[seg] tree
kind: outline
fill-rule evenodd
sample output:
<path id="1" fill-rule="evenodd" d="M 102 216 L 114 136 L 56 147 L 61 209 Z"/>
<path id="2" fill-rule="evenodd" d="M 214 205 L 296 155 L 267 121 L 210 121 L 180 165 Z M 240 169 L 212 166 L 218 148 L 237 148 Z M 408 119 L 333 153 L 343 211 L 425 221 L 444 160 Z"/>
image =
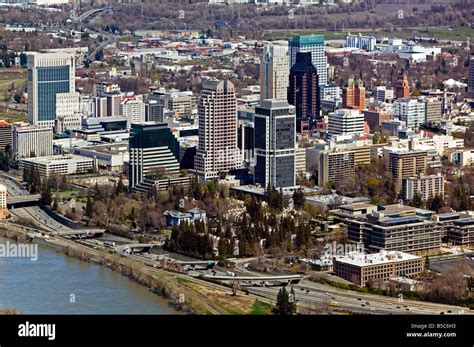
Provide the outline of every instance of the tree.
<path id="1" fill-rule="evenodd" d="M 59 198 L 58 194 L 56 194 L 53 202 L 53 210 L 58 211 L 59 207 Z"/>
<path id="2" fill-rule="evenodd" d="M 41 201 L 46 205 L 51 205 L 52 201 L 52 197 L 51 188 L 48 182 L 44 182 L 41 189 Z"/>
<path id="3" fill-rule="evenodd" d="M 305 200 L 304 198 L 304 194 L 302 188 L 298 188 L 293 194 L 293 199 L 294 207 L 297 209 L 301 208 L 304 204 Z"/>
<path id="4" fill-rule="evenodd" d="M 125 186 L 123 182 L 122 176 L 120 176 L 120 177 L 117 184 L 115 191 L 116 194 L 124 193 L 126 190 Z"/>
<path id="5" fill-rule="evenodd" d="M 423 203 L 423 202 L 420 195 L 419 196 L 418 192 L 415 192 L 412 199 L 411 204 L 413 207 L 417 207 L 418 208 L 422 207 Z"/>
<path id="6" fill-rule="evenodd" d="M 277 302 L 275 308 L 273 308 L 272 313 L 276 315 L 292 315 L 296 313 L 296 305 L 294 301 L 295 300 L 290 300 L 290 296 L 288 292 L 286 291 L 285 287 L 282 287 L 279 291 L 277 297 Z M 293 297 L 294 299 L 294 292 L 292 292 Z"/>
<path id="7" fill-rule="evenodd" d="M 90 218 L 92 218 L 94 209 L 93 208 L 93 204 L 91 198 L 88 196 L 87 198 L 85 211 L 85 215 Z"/>

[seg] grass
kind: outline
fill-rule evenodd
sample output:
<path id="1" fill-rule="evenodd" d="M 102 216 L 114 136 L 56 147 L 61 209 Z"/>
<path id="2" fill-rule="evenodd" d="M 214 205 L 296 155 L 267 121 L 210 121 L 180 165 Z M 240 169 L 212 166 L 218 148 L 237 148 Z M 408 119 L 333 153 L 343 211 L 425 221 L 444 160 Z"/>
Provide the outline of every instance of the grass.
<path id="1" fill-rule="evenodd" d="M 262 302 L 257 299 L 256 299 L 252 306 L 252 308 L 250 312 L 247 314 L 252 315 L 271 315 L 272 305 Z"/>
<path id="2" fill-rule="evenodd" d="M 5 101 L 5 94 L 11 86 L 13 82 L 16 86 L 20 84 L 26 84 L 26 69 L 12 68 L 2 68 L 0 71 L 0 101 Z"/>
<path id="3" fill-rule="evenodd" d="M 326 40 L 345 39 L 348 33 L 348 32 L 355 33 L 361 32 L 367 35 L 374 35 L 378 37 L 395 37 L 403 39 L 407 39 L 416 36 L 433 37 L 439 40 L 452 40 L 465 41 L 467 38 L 474 39 L 474 29 L 467 26 L 458 26 L 456 27 L 415 27 L 399 28 L 395 31 L 386 31 L 383 29 L 374 30 L 362 28 L 355 28 L 347 29 L 343 32 L 338 32 L 324 31 L 312 29 L 293 29 L 295 30 L 281 29 L 269 30 L 265 31 L 265 39 L 270 40 L 284 40 L 297 35 L 320 34 L 324 34 Z"/>

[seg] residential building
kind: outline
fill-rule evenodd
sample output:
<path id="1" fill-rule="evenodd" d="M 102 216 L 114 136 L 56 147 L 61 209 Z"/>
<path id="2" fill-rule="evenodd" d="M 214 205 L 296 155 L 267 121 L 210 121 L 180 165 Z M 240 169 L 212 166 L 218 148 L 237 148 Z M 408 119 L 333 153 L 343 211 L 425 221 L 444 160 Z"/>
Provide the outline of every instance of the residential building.
<path id="1" fill-rule="evenodd" d="M 287 92 L 289 80 L 289 73 L 288 46 L 274 43 L 270 43 L 264 47 L 260 67 L 260 100 L 269 99 L 287 100 Z"/>
<path id="2" fill-rule="evenodd" d="M 236 169 L 240 166 L 239 153 L 237 146 L 237 123 L 236 100 L 234 85 L 229 80 L 209 80 L 204 82 L 200 98 L 198 110 L 199 114 L 199 142 L 195 158 L 195 169 L 201 180 L 206 180 L 218 177 L 220 173 Z"/>
<path id="3" fill-rule="evenodd" d="M 340 109 L 328 114 L 328 136 L 340 135 L 363 134 L 364 132 L 364 114 L 358 110 L 346 109 Z"/>
<path id="4" fill-rule="evenodd" d="M 295 178 L 295 142 L 296 138 L 295 119 L 295 107 L 289 105 L 287 101 L 281 100 L 269 99 L 261 101 L 260 106 L 256 107 L 255 114 L 255 158 L 254 183 L 259 183 L 262 187 L 266 187 L 270 186 L 278 188 L 291 187 L 296 185 Z"/>
<path id="5" fill-rule="evenodd" d="M 317 122 L 320 118 L 320 104 L 318 86 L 318 75 L 315 67 L 311 61 L 311 52 L 303 53 L 297 52 L 295 62 L 291 68 L 290 72 L 288 94 L 288 103 L 295 106 L 296 110 L 296 114 L 297 132 L 305 134 L 316 127 Z"/>
<path id="6" fill-rule="evenodd" d="M 445 179 L 444 175 L 440 174 L 433 175 L 420 175 L 412 177 L 402 178 L 402 196 L 404 200 L 413 200 L 414 196 L 417 195 L 422 199 L 420 200 L 427 201 L 430 197 L 432 198 L 438 195 L 444 198 L 444 187 Z"/>
<path id="7" fill-rule="evenodd" d="M 425 123 L 434 125 L 442 123 L 441 122 L 443 111 L 443 100 L 438 97 L 427 97 L 425 98 L 421 98 L 420 101 L 425 103 Z"/>
<path id="8" fill-rule="evenodd" d="M 67 53 L 38 53 L 34 52 L 27 55 L 27 63 L 28 71 L 27 75 L 28 87 L 28 119 L 31 124 L 44 127 L 53 127 L 57 114 L 57 108 L 58 96 L 65 98 L 70 102 L 69 97 L 63 94 L 74 93 L 70 98 L 79 97 L 75 92 L 75 68 L 74 55 Z"/>
<path id="9" fill-rule="evenodd" d="M 13 141 L 12 128 L 11 124 L 8 123 L 2 120 L 0 120 L 0 151 L 4 151 L 7 146 L 11 151 L 12 149 Z"/>
<path id="10" fill-rule="evenodd" d="M 318 85 L 321 86 L 327 84 L 327 57 L 325 56 L 324 43 L 324 35 L 304 35 L 290 38 L 288 43 L 289 51 L 289 68 L 291 69 L 297 60 L 297 52 L 311 52 L 311 62 L 317 71 L 318 81 Z"/>
<path id="11" fill-rule="evenodd" d="M 395 184 L 398 192 L 402 187 L 402 182 L 403 178 L 407 178 L 426 173 L 427 163 L 427 152 L 425 151 L 401 149 L 388 147 L 384 149 L 384 156 L 388 169 L 392 176 L 392 180 Z"/>
<path id="12" fill-rule="evenodd" d="M 39 171 L 40 177 L 48 177 L 53 174 L 62 175 L 69 175 L 89 173 L 93 172 L 94 168 L 94 159 L 71 154 L 64 155 L 58 155 L 43 157 L 34 157 L 20 160 L 20 167 L 23 169 L 29 168 L 30 169 L 34 168 Z"/>
<path id="13" fill-rule="evenodd" d="M 349 79 L 346 86 L 343 89 L 342 97 L 343 103 L 343 108 L 349 109 L 353 109 L 362 110 L 366 108 L 365 103 L 366 99 L 365 90 L 362 80 L 356 79 Z"/>
<path id="14" fill-rule="evenodd" d="M 395 101 L 393 107 L 394 112 L 394 116 L 405 122 L 407 129 L 413 130 L 417 130 L 419 126 L 426 123 L 426 103 L 415 98 L 402 98 Z"/>
<path id="15" fill-rule="evenodd" d="M 398 251 L 394 252 L 387 252 L 382 250 L 378 253 L 372 254 L 366 254 L 354 252 L 333 259 L 333 271 L 335 275 L 353 283 L 359 286 L 364 286 L 373 281 L 377 281 L 381 280 L 385 282 L 394 277 L 402 277 L 415 278 L 421 274 L 424 270 L 424 258 L 422 257 Z"/>
<path id="16" fill-rule="evenodd" d="M 53 155 L 53 132 L 52 128 L 43 128 L 36 126 L 18 126 L 13 128 L 13 152 L 16 158 L 20 159 L 24 158 L 49 156 Z"/>
<path id="17" fill-rule="evenodd" d="M 129 141 L 129 182 L 130 188 L 134 188 L 142 182 L 146 178 L 150 178 L 157 179 L 163 177 L 175 175 L 179 174 L 179 142 L 165 123 L 143 122 L 145 123 L 132 123 Z"/>
<path id="18" fill-rule="evenodd" d="M 354 181 L 355 175 L 355 155 L 353 151 L 347 150 L 325 150 L 320 153 L 319 160 L 318 181 L 318 185 L 324 187 L 329 183 L 333 183 L 337 185 L 349 184 Z"/>

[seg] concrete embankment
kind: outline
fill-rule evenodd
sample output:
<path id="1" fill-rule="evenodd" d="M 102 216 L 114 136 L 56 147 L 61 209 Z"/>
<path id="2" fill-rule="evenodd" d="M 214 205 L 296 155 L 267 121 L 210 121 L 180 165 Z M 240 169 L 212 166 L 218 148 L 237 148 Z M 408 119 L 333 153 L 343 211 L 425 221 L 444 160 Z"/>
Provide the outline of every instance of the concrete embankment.
<path id="1" fill-rule="evenodd" d="M 162 270 L 147 266 L 140 262 L 117 254 L 113 251 L 108 249 L 94 249 L 70 240 L 58 237 L 46 237 L 33 229 L 9 223 L 0 223 L 0 236 L 12 239 L 19 242 L 25 242 L 30 241 L 51 247 L 57 251 L 79 259 L 84 261 L 93 262 L 106 266 L 117 272 L 122 274 L 139 283 L 147 287 L 154 292 L 168 299 L 178 309 L 192 314 L 209 313 L 223 313 L 213 309 L 213 303 L 207 302 L 207 299 L 192 291 L 178 283 L 177 277 L 173 274 Z"/>

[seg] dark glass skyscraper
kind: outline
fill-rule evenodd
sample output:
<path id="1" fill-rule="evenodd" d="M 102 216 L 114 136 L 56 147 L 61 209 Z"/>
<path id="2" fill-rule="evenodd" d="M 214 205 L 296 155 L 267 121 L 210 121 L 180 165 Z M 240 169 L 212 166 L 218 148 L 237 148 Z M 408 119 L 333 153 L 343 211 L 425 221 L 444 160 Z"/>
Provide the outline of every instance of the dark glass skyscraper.
<path id="1" fill-rule="evenodd" d="M 290 71 L 288 94 L 288 103 L 296 107 L 296 111 L 297 133 L 306 133 L 315 128 L 317 120 L 320 118 L 320 104 L 318 88 L 318 76 L 317 71 L 311 61 L 311 52 L 296 52 L 296 61 Z"/>
<path id="2" fill-rule="evenodd" d="M 129 144 L 130 159 L 129 172 L 130 189 L 139 184 L 144 178 L 156 175 L 160 172 L 165 175 L 179 174 L 179 142 L 165 123 L 144 122 L 146 123 L 132 123 Z"/>
<path id="3" fill-rule="evenodd" d="M 277 188 L 284 187 L 291 187 L 295 186 L 295 141 L 296 137 L 295 128 L 295 107 L 290 105 L 284 100 L 267 99 L 261 101 L 260 105 L 256 107 L 255 114 L 255 129 L 254 133 L 255 153 L 256 162 L 254 174 L 254 182 L 259 184 L 264 187 L 272 186 Z"/>

